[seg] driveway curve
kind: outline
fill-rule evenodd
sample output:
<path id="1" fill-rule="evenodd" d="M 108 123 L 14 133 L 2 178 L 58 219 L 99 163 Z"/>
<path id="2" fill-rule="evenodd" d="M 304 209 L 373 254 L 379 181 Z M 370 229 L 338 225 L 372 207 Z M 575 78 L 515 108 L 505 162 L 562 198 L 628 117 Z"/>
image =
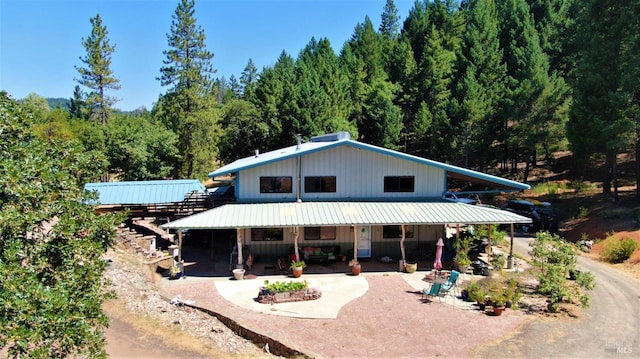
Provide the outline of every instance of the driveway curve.
<path id="1" fill-rule="evenodd" d="M 511 335 L 502 340 L 476 349 L 473 353 L 473 357 L 520 358 L 574 358 L 578 357 L 603 358 L 640 358 L 640 281 L 606 265 L 584 257 L 578 257 L 578 268 L 593 273 L 596 278 L 596 286 L 591 292 L 590 306 L 584 310 L 584 316 L 580 319 L 547 319 L 527 322 Z M 529 243 L 533 238 L 515 238 L 514 252 L 528 257 Z"/>

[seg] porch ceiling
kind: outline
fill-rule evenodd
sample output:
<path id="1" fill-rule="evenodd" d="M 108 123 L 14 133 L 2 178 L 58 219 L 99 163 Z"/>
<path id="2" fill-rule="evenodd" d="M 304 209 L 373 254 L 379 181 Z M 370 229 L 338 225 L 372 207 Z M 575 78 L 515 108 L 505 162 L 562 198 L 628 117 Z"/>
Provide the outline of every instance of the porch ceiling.
<path id="1" fill-rule="evenodd" d="M 440 224 L 494 224 L 531 223 L 531 219 L 506 211 L 495 208 L 445 201 L 435 202 L 310 202 L 286 203 L 228 204 L 162 225 L 166 229 L 222 229 L 245 228 L 285 227 L 323 226 L 361 225 Z"/>

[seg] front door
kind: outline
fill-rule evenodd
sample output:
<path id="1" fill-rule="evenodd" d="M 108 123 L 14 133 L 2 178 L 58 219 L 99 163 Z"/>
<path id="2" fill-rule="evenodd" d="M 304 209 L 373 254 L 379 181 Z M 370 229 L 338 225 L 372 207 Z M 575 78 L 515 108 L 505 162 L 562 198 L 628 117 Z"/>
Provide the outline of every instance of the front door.
<path id="1" fill-rule="evenodd" d="M 357 253 L 359 258 L 371 258 L 371 226 L 357 226 L 359 232 L 358 237 L 358 244 Z"/>

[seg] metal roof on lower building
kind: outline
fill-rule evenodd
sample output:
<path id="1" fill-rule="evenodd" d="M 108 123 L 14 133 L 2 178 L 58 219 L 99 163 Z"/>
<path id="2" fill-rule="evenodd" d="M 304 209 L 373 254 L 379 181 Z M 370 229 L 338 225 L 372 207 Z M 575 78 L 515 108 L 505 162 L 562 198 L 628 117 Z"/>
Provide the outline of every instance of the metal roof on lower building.
<path id="1" fill-rule="evenodd" d="M 436 201 L 432 202 L 303 202 L 281 203 L 228 204 L 162 225 L 166 229 L 218 229 L 241 228 L 286 227 L 365 225 L 435 224 L 494 224 L 531 223 L 531 219 L 506 211 L 495 208 L 445 201 Z"/>
<path id="2" fill-rule="evenodd" d="M 180 202 L 184 200 L 185 195 L 194 191 L 201 192 L 206 192 L 204 185 L 197 179 L 185 179 L 181 180 L 164 180 L 109 182 L 87 183 L 84 188 L 89 191 L 97 191 L 99 196 L 98 201 L 100 205 L 133 205 L 156 204 Z"/>

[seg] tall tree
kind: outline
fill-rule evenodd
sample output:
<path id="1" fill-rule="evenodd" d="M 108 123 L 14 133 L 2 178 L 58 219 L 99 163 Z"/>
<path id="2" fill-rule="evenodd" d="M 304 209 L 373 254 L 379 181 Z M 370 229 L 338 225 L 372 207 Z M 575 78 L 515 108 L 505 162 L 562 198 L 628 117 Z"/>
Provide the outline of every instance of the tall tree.
<path id="1" fill-rule="evenodd" d="M 505 0 L 497 2 L 498 13 L 501 23 L 500 42 L 503 49 L 504 61 L 507 67 L 506 91 L 502 101 L 499 116 L 503 130 L 501 142 L 504 150 L 503 166 L 506 167 L 508 161 L 511 161 L 511 171 L 516 172 L 516 163 L 523 158 L 527 165 L 534 164 L 538 150 L 548 128 L 552 126 L 562 126 L 562 116 L 558 114 L 565 102 L 568 88 L 562 79 L 549 74 L 548 57 L 543 53 L 528 4 L 523 0 Z"/>
<path id="2" fill-rule="evenodd" d="M 91 35 L 87 38 L 82 40 L 82 44 L 88 54 L 84 58 L 80 58 L 85 67 L 75 67 L 80 74 L 80 78 L 75 80 L 81 85 L 87 87 L 90 91 L 84 101 L 91 108 L 92 116 L 99 118 L 102 124 L 106 124 L 112 109 L 112 105 L 116 103 L 117 99 L 107 95 L 107 91 L 120 89 L 119 79 L 114 76 L 111 67 L 111 57 L 115 50 L 115 45 L 111 45 L 109 41 L 107 27 L 103 26 L 101 17 L 98 13 L 95 17 L 90 19 L 92 26 Z"/>
<path id="3" fill-rule="evenodd" d="M 496 139 L 499 128 L 495 120 L 499 102 L 504 93 L 504 79 L 506 75 L 506 65 L 502 62 L 503 56 L 499 41 L 499 26 L 495 0 L 471 0 L 464 10 L 466 21 L 466 30 L 463 37 L 464 44 L 461 48 L 461 53 L 458 57 L 456 66 L 457 76 L 455 88 L 455 93 L 458 121 L 460 128 L 458 135 L 463 146 L 466 168 L 470 165 L 469 154 L 473 154 L 474 165 L 481 164 L 484 168 L 494 156 L 492 149 L 492 143 Z"/>
<path id="4" fill-rule="evenodd" d="M 180 155 L 176 163 L 174 173 L 175 177 L 192 177 L 194 170 L 194 162 L 197 150 L 195 146 L 196 138 L 199 134 L 194 132 L 195 122 L 199 121 L 197 114 L 212 103 L 208 98 L 211 86 L 211 75 L 215 72 L 211 64 L 213 54 L 206 49 L 204 30 L 196 24 L 194 0 L 181 0 L 172 16 L 172 21 L 170 32 L 167 37 L 170 49 L 162 52 L 167 57 L 164 61 L 164 66 L 160 68 L 161 75 L 158 79 L 162 86 L 169 86 L 169 90 L 165 96 L 161 120 L 166 126 L 178 135 Z"/>
<path id="5" fill-rule="evenodd" d="M 387 0 L 381 17 L 381 25 L 380 23 L 379 31 L 382 35 L 387 36 L 390 38 L 395 38 L 398 34 L 400 26 L 399 24 L 400 18 L 398 14 L 398 10 L 393 0 Z"/>
<path id="6" fill-rule="evenodd" d="M 87 151 L 75 142 L 39 140 L 28 130 L 34 118 L 4 93 L 0 93 L 0 155 L 0 261 L 0 347 L 5 355 L 16 358 L 106 357 L 104 331 L 109 321 L 102 311 L 102 303 L 112 295 L 104 287 L 103 271 L 107 267 L 102 255 L 113 242 L 113 226 L 122 219 L 109 215 L 96 215 L 88 200 L 92 198 L 81 192 L 84 183 L 97 180 L 106 163 L 104 156 L 93 151 Z"/>
<path id="7" fill-rule="evenodd" d="M 618 153 L 628 148 L 633 141 L 634 130 L 637 126 L 638 115 L 637 111 L 638 93 L 637 79 L 629 81 L 631 76 L 637 75 L 637 62 L 638 53 L 629 52 L 637 49 L 637 35 L 630 31 L 637 30 L 638 6 L 636 1 L 590 1 L 586 3 L 578 19 L 578 41 L 582 46 L 578 54 L 577 73 L 582 74 L 574 81 L 574 98 L 568 130 L 570 145 L 580 163 L 587 161 L 592 154 L 605 154 L 607 173 L 603 181 L 603 193 L 610 193 L 612 182 L 616 187 L 616 157 Z"/>
<path id="8" fill-rule="evenodd" d="M 258 71 L 252 59 L 249 60 L 242 73 L 240 77 L 240 83 L 242 87 L 242 98 L 248 101 L 252 101 L 255 95 L 255 85 L 258 78 Z"/>

